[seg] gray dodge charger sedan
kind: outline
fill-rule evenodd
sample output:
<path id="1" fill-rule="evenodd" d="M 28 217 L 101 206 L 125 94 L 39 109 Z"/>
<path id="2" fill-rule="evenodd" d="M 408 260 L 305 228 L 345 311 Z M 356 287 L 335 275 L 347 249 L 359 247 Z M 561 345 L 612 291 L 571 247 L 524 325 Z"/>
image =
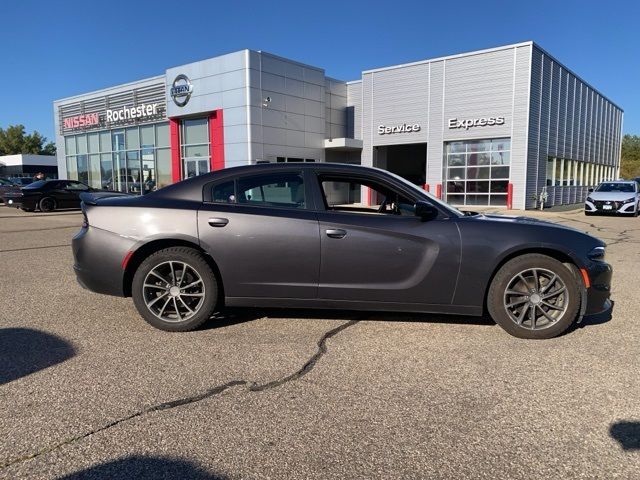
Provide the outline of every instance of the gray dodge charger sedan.
<path id="1" fill-rule="evenodd" d="M 81 285 L 98 293 L 132 297 L 141 316 L 155 327 L 175 332 L 194 329 L 224 306 L 325 308 L 359 310 L 424 312 L 478 316 L 487 313 L 510 334 L 523 338 L 542 339 L 559 335 L 584 316 L 609 309 L 611 266 L 604 262 L 605 244 L 600 240 L 571 228 L 523 217 L 473 214 L 456 210 L 398 176 L 382 170 L 342 164 L 310 163 L 306 164 L 266 164 L 231 168 L 185 180 L 144 196 L 112 196 L 108 193 L 83 193 L 84 224 L 73 240 L 74 268 Z"/>

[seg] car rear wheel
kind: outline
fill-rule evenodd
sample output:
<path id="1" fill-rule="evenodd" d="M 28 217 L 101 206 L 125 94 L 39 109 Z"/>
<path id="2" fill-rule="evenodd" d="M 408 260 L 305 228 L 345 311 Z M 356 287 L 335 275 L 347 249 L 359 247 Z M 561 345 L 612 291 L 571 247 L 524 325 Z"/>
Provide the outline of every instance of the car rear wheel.
<path id="1" fill-rule="evenodd" d="M 50 197 L 45 197 L 40 200 L 38 205 L 40 210 L 43 212 L 51 212 L 55 210 L 57 205 L 55 199 Z"/>
<path id="2" fill-rule="evenodd" d="M 492 281 L 487 298 L 487 305 L 490 315 L 505 331 L 519 338 L 534 339 L 545 339 L 552 338 L 566 331 L 576 319 L 580 305 L 579 281 L 571 270 L 558 260 L 541 254 L 525 254 L 509 261 L 502 266 Z"/>
<path id="3" fill-rule="evenodd" d="M 218 301 L 218 284 L 214 273 L 209 265 L 198 251 L 187 247 L 172 247 L 156 252 L 143 261 L 134 274 L 132 286 L 132 297 L 137 310 L 146 321 L 155 327 L 163 330 L 176 332 L 193 330 L 209 319 L 214 312 Z"/>

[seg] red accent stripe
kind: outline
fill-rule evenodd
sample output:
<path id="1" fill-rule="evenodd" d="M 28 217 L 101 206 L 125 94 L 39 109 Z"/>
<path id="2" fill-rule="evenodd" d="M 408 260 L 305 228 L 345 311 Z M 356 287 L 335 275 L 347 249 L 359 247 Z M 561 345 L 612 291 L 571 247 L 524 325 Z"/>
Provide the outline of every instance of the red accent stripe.
<path id="1" fill-rule="evenodd" d="M 513 193 L 513 184 L 511 183 L 508 184 L 507 197 L 507 209 L 512 209 Z"/>
<path id="2" fill-rule="evenodd" d="M 122 262 L 122 269 L 125 270 L 134 252 L 135 251 L 129 251 L 125 256 Z"/>
<path id="3" fill-rule="evenodd" d="M 442 198 L 442 184 L 438 183 L 437 185 L 436 183 L 436 196 L 439 200 L 440 199 Z"/>
<path id="4" fill-rule="evenodd" d="M 174 183 L 181 181 L 180 148 L 179 120 L 175 118 L 169 118 L 170 126 L 170 141 L 171 155 L 172 175 L 172 179 Z"/>
<path id="5" fill-rule="evenodd" d="M 210 149 L 210 167 L 212 171 L 220 170 L 225 168 L 224 143 L 224 134 L 223 111 L 224 110 L 220 109 L 212 112 L 209 117 Z"/>

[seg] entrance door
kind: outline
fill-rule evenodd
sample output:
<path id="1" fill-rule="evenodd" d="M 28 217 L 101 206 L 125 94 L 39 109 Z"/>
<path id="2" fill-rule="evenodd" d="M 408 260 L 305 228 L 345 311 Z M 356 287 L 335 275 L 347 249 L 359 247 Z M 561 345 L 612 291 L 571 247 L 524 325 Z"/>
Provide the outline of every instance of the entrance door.
<path id="1" fill-rule="evenodd" d="M 209 160 L 200 158 L 186 158 L 184 161 L 184 173 L 185 171 L 184 179 L 189 178 L 201 175 L 209 172 Z"/>

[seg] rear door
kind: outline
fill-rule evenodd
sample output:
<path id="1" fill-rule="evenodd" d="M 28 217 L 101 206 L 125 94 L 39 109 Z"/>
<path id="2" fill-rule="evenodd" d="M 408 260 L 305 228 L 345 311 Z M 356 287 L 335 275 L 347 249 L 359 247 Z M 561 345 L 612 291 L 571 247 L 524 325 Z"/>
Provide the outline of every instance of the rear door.
<path id="1" fill-rule="evenodd" d="M 259 174 L 247 175 L 220 181 L 205 187 L 205 202 L 197 215 L 201 246 L 209 252 L 219 267 L 227 297 L 245 297 L 313 299 L 317 298 L 320 244 L 317 215 L 313 210 L 312 200 L 302 171 L 280 169 Z"/>
<path id="2" fill-rule="evenodd" d="M 460 236 L 455 223 L 445 218 L 423 221 L 415 215 L 415 199 L 387 184 L 381 183 L 375 177 L 335 175 L 319 175 L 318 181 L 326 209 L 319 214 L 321 253 L 319 296 L 324 299 L 382 302 L 423 305 L 450 305 L 455 289 L 460 260 Z"/>

